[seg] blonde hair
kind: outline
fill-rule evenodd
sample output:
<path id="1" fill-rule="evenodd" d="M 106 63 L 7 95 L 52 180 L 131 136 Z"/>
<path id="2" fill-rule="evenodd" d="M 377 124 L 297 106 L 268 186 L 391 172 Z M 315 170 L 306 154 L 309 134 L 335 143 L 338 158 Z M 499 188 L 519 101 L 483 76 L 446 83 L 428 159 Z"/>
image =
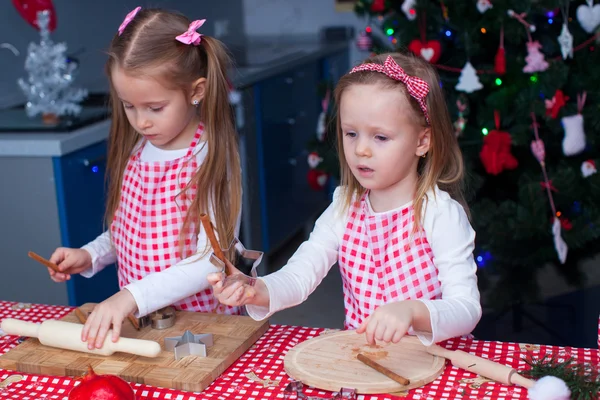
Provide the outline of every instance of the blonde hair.
<path id="1" fill-rule="evenodd" d="M 431 129 L 430 147 L 426 158 L 419 158 L 417 186 L 413 202 L 415 220 L 414 231 L 421 227 L 424 201 L 428 191 L 433 190 L 437 185 L 462 205 L 468 215 L 468 209 L 463 193 L 464 162 L 457 142 L 437 72 L 428 62 L 411 54 L 390 53 L 375 56 L 365 60 L 362 64 L 372 63 L 383 65 L 387 57 L 391 56 L 408 75 L 418 77 L 427 82 L 429 89 L 426 101 L 430 124 L 428 125 L 423 112 L 415 99 L 408 94 L 405 84 L 379 72 L 363 71 L 345 74 L 339 81 L 335 90 L 335 103 L 339 109 L 343 95 L 348 88 L 357 84 L 378 84 L 387 89 L 399 90 L 403 93 L 410 105 L 411 119 L 421 127 Z M 337 116 L 337 142 L 341 176 L 341 184 L 345 189 L 343 207 L 346 211 L 354 200 L 359 200 L 366 191 L 351 172 L 344 154 L 340 115 L 338 111 Z"/>
<path id="2" fill-rule="evenodd" d="M 174 38 L 187 30 L 190 20 L 183 15 L 158 9 L 142 9 L 127 26 L 121 35 L 116 34 L 109 47 L 106 70 L 110 83 L 110 106 L 112 110 L 112 122 L 110 132 L 107 165 L 108 190 L 105 223 L 111 225 L 119 205 L 123 175 L 127 163 L 141 137 L 130 124 L 111 80 L 111 72 L 116 65 L 130 73 L 158 67 L 164 80 L 188 94 L 191 84 L 200 78 L 206 78 L 205 95 L 199 107 L 199 116 L 204 126 L 203 136 L 208 144 L 207 156 L 186 187 L 177 195 L 186 198 L 189 191 L 198 190 L 185 216 L 183 226 L 180 232 L 180 258 L 188 256 L 183 254 L 184 243 L 193 226 L 197 236 L 200 228 L 199 218 L 202 213 L 208 213 L 211 206 L 216 220 L 216 229 L 222 249 L 228 247 L 234 236 L 241 205 L 241 173 L 237 136 L 232 109 L 228 99 L 229 87 L 227 77 L 227 71 L 230 61 L 224 46 L 216 39 L 203 35 L 198 46 L 182 44 Z"/>

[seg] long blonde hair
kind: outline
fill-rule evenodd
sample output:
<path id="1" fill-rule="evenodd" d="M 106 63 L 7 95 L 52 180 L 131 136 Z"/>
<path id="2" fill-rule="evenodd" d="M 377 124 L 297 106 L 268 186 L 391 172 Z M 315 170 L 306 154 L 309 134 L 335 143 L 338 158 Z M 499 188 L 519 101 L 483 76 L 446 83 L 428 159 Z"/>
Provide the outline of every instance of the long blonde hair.
<path id="1" fill-rule="evenodd" d="M 422 221 L 423 204 L 428 192 L 438 186 L 462 205 L 468 215 L 468 209 L 463 192 L 464 163 L 449 114 L 437 72 L 428 62 L 411 54 L 390 53 L 375 56 L 365 60 L 363 64 L 371 63 L 383 65 L 387 57 L 391 56 L 408 75 L 419 77 L 427 82 L 429 90 L 426 100 L 431 132 L 430 147 L 426 158 L 419 158 L 417 187 L 413 201 L 415 219 L 414 230 L 420 229 Z M 345 74 L 339 81 L 335 90 L 335 102 L 339 110 L 343 94 L 351 86 L 357 84 L 378 84 L 385 88 L 401 91 L 408 100 L 412 120 L 424 128 L 428 126 L 424 114 L 416 100 L 408 94 L 405 84 L 379 72 L 366 71 Z M 366 191 L 351 172 L 344 154 L 340 115 L 338 111 L 337 116 L 337 142 L 341 176 L 341 186 L 347 188 L 344 192 L 344 210 L 348 209 L 354 199 L 360 199 Z"/>
<path id="2" fill-rule="evenodd" d="M 127 26 L 121 35 L 116 34 L 111 43 L 108 52 L 109 57 L 105 67 L 110 83 L 110 106 L 112 110 L 112 122 L 110 132 L 107 165 L 108 190 L 105 222 L 108 227 L 112 224 L 120 199 L 123 176 L 126 165 L 141 137 L 130 124 L 111 80 L 112 69 L 116 66 L 130 72 L 140 72 L 149 68 L 160 67 L 163 72 L 161 78 L 188 94 L 191 84 L 201 78 L 206 78 L 205 95 L 199 107 L 199 115 L 204 127 L 203 137 L 209 145 L 206 158 L 189 183 L 178 196 L 187 197 L 190 190 L 198 190 L 186 214 L 180 233 L 180 258 L 188 256 L 182 253 L 186 237 L 192 229 L 198 234 L 200 228 L 199 215 L 212 209 L 216 222 L 216 230 L 222 248 L 228 247 L 234 236 L 241 205 L 241 172 L 238 148 L 238 139 L 232 109 L 228 99 L 229 90 L 227 72 L 230 60 L 224 46 L 216 39 L 203 35 L 198 46 L 184 44 L 175 40 L 176 36 L 187 31 L 190 20 L 181 14 L 158 9 L 142 9 Z"/>

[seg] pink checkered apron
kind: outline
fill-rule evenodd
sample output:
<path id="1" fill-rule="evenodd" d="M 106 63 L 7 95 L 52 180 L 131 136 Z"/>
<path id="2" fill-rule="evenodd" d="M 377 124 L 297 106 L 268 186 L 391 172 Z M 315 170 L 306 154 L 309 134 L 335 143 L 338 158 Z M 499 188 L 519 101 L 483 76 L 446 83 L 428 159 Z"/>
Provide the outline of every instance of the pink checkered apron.
<path id="1" fill-rule="evenodd" d="M 414 220 L 414 211 L 411 205 L 387 213 L 372 213 L 368 207 L 366 193 L 359 202 L 354 202 L 350 207 L 345 230 L 339 252 L 339 264 L 343 281 L 344 300 L 346 313 L 345 324 L 346 329 L 355 329 L 380 306 L 391 302 L 412 299 L 441 299 L 441 286 L 437 277 L 438 273 L 433 261 L 433 254 L 422 229 L 411 236 Z"/>
<path id="2" fill-rule="evenodd" d="M 192 178 L 198 167 L 194 149 L 198 145 L 204 126 L 200 124 L 185 156 L 174 160 L 163 162 L 144 162 L 139 159 L 144 145 L 130 157 L 124 173 L 119 206 L 111 226 L 112 239 L 117 254 L 119 287 L 123 287 L 133 281 L 140 280 L 149 274 L 162 271 L 181 260 L 179 245 L 179 233 L 183 225 L 185 213 L 195 197 L 196 188 L 192 185 L 190 193 L 177 196 Z M 218 303 L 210 288 L 172 304 L 177 310 L 211 312 L 216 309 Z M 194 224 L 191 224 L 189 233 L 186 237 L 184 245 L 184 254 L 192 254 L 196 251 L 197 240 Z M 219 307 L 220 313 L 239 314 L 241 309 L 230 307 Z"/>

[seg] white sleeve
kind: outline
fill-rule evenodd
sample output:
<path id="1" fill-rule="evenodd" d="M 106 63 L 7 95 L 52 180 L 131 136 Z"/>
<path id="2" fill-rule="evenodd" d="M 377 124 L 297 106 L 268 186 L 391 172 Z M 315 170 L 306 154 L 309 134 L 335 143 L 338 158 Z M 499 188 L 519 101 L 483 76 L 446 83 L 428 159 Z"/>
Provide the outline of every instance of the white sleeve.
<path id="1" fill-rule="evenodd" d="M 209 273 L 218 272 L 219 268 L 210 262 L 211 249 L 202 257 L 206 247 L 210 245 L 205 230 L 201 228 L 198 235 L 196 253 L 191 256 L 160 272 L 152 273 L 137 281 L 132 282 L 124 287 L 132 294 L 138 307 L 137 317 L 142 317 L 159 309 L 173 304 L 185 298 L 193 295 L 210 287 L 206 278 Z M 235 231 L 235 235 L 239 235 L 241 216 L 239 212 Z M 212 209 L 210 215 L 214 225 Z"/>
<path id="2" fill-rule="evenodd" d="M 438 271 L 438 278 L 441 284 L 442 298 L 437 300 L 421 300 L 427 307 L 430 313 L 432 330 L 432 334 L 416 332 L 423 344 L 427 345 L 470 333 L 480 320 L 482 312 L 476 274 L 477 268 L 473 257 L 475 233 L 462 206 L 454 200 L 445 192 L 437 191 L 436 195 L 437 199 L 429 199 L 424 218 L 423 225 L 425 233 L 433 253 L 433 261 Z"/>
<path id="3" fill-rule="evenodd" d="M 79 274 L 89 279 L 96 274 L 101 271 L 108 265 L 115 263 L 117 259 L 116 252 L 112 243 L 109 230 L 99 235 L 96 239 L 82 247 L 82 249 L 87 251 L 91 256 L 93 266 L 82 272 Z"/>
<path id="4" fill-rule="evenodd" d="M 269 275 L 260 278 L 266 285 L 269 295 L 269 307 L 261 307 L 247 304 L 246 308 L 249 316 L 256 320 L 262 320 L 270 316 L 277 311 L 297 305 L 305 301 L 308 297 L 317 287 L 325 277 L 333 264 L 338 260 L 338 250 L 344 230 L 344 223 L 345 219 L 340 210 L 339 204 L 343 199 L 338 200 L 340 196 L 340 188 L 337 188 L 334 194 L 334 199 L 332 203 L 317 220 L 308 240 L 301 245 L 283 268 Z"/>

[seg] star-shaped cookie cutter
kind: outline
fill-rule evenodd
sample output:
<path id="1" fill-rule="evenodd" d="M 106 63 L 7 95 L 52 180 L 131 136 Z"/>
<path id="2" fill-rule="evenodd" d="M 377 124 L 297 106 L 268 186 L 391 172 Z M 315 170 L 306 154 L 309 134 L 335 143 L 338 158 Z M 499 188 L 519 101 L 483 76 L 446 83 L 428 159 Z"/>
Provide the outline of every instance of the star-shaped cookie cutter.
<path id="1" fill-rule="evenodd" d="M 191 355 L 203 357 L 207 357 L 207 348 L 213 345 L 213 334 L 194 334 L 187 329 L 182 336 L 168 337 L 164 339 L 165 351 L 173 351 L 175 356 L 175 360 L 180 360 L 180 359 Z"/>
<path id="2" fill-rule="evenodd" d="M 252 261 L 252 267 L 250 273 L 251 278 L 256 278 L 257 274 L 256 270 L 258 266 L 262 260 L 264 253 L 260 251 L 246 249 L 236 236 L 233 240 L 230 245 L 227 249 L 222 249 L 223 253 L 227 253 L 230 249 L 235 248 L 236 251 L 239 257 L 243 258 L 243 259 Z M 224 273 L 226 265 L 212 252 L 210 258 L 210 262 L 217 267 Z"/>

